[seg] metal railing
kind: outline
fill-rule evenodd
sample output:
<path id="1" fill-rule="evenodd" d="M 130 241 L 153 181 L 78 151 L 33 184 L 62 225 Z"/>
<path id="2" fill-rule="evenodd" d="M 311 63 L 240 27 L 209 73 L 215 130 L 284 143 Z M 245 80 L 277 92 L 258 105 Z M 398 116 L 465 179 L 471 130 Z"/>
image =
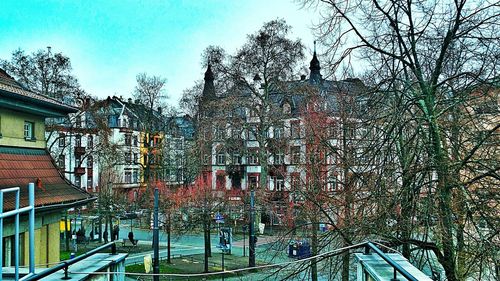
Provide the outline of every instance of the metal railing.
<path id="1" fill-rule="evenodd" d="M 371 242 L 367 242 L 361 246 L 365 248 L 364 254 L 370 254 L 370 249 L 377 254 L 393 268 L 393 279 L 390 280 L 398 280 L 397 277 L 397 271 L 407 279 L 411 281 L 418 281 L 418 279 L 416 278 L 396 262 L 394 261 L 387 255 Z"/>
<path id="2" fill-rule="evenodd" d="M 116 254 L 116 246 L 114 241 L 109 243 L 108 243 L 85 253 L 69 260 L 63 261 L 55 266 L 47 269 L 38 273 L 30 275 L 31 276 L 26 276 L 24 280 L 29 281 L 34 280 L 38 280 L 44 277 L 46 277 L 60 270 L 64 270 L 64 277 L 61 279 L 70 279 L 69 274 L 69 266 L 89 257 L 97 253 L 107 249 L 111 248 L 111 254 Z"/>
<path id="3" fill-rule="evenodd" d="M 28 206 L 20 208 L 20 188 L 16 187 L 8 188 L 0 190 L 0 257 L 3 257 L 3 235 L 4 219 L 10 217 L 14 217 L 15 233 L 14 240 L 15 238 L 14 248 L 15 270 L 15 280 L 25 280 L 34 275 L 35 271 L 34 241 L 35 208 L 34 183 L 28 183 L 28 195 L 29 199 Z M 19 224 L 20 214 L 24 213 L 29 213 L 29 226 L 28 230 L 29 234 L 29 274 L 20 279 L 19 278 Z M 15 209 L 3 213 L 4 194 L 7 193 L 15 193 Z M 3 269 L 0 265 L 0 280 L 3 275 Z"/>

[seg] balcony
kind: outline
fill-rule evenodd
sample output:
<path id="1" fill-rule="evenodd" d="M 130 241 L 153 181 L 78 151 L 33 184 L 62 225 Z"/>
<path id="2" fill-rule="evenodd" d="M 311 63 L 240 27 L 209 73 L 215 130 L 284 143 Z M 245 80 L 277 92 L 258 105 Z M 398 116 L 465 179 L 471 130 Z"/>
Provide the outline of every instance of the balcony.
<path id="1" fill-rule="evenodd" d="M 134 188 L 138 188 L 140 187 L 140 183 L 136 182 L 138 183 L 113 183 L 113 188 L 124 189 Z"/>
<path id="2" fill-rule="evenodd" d="M 285 202 L 288 202 L 289 198 L 289 194 L 287 191 L 283 191 L 281 190 L 279 191 L 273 191 L 269 192 L 268 199 L 269 197 L 271 201 Z"/>
<path id="3" fill-rule="evenodd" d="M 131 133 L 132 131 L 133 130 L 127 127 L 120 127 L 119 130 L 119 132 L 124 133 Z"/>
<path id="4" fill-rule="evenodd" d="M 74 153 L 75 151 L 75 155 L 84 155 L 86 151 L 86 148 L 80 145 L 79 146 L 75 146 Z"/>
<path id="5" fill-rule="evenodd" d="M 81 175 L 85 174 L 85 168 L 83 167 L 75 167 L 74 169 L 74 173 L 77 175 Z"/>
<path id="6" fill-rule="evenodd" d="M 237 165 L 231 164 L 226 167 L 226 171 L 227 173 L 232 175 L 237 174 L 243 174 L 243 173 L 245 170 L 245 166 L 241 165 Z"/>

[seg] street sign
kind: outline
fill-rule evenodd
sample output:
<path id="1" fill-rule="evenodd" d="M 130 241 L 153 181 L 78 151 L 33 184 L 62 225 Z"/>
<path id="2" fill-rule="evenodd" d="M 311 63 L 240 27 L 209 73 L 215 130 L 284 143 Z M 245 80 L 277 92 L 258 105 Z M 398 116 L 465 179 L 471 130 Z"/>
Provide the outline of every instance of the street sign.
<path id="1" fill-rule="evenodd" d="M 224 223 L 224 218 L 222 214 L 218 213 L 216 213 L 215 218 L 216 223 Z"/>

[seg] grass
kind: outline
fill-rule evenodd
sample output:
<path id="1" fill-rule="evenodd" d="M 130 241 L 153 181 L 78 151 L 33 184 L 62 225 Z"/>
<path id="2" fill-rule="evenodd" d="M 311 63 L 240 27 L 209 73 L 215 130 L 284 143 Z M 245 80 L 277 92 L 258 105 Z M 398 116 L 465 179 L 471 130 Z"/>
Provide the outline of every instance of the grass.
<path id="1" fill-rule="evenodd" d="M 169 264 L 163 260 L 160 263 L 160 273 L 167 273 L 188 274 L 203 273 L 204 269 L 204 254 L 198 254 L 179 258 L 173 258 L 171 264 Z M 225 260 L 224 265 L 225 270 L 231 270 L 248 267 L 248 257 L 244 257 L 232 255 L 224 255 Z M 213 253 L 211 258 L 209 258 L 209 272 L 216 272 L 222 270 L 221 261 L 221 253 Z M 144 264 L 138 264 L 126 266 L 126 272 L 137 273 L 145 273 Z M 210 280 L 221 279 L 222 275 L 189 277 L 189 280 Z M 223 277 L 231 277 L 243 275 L 246 273 L 226 273 Z M 175 277 L 162 277 L 161 280 L 175 280 Z M 262 265 L 265 263 L 257 262 L 257 265 Z M 182 279 L 184 278 L 180 277 L 178 278 Z"/>

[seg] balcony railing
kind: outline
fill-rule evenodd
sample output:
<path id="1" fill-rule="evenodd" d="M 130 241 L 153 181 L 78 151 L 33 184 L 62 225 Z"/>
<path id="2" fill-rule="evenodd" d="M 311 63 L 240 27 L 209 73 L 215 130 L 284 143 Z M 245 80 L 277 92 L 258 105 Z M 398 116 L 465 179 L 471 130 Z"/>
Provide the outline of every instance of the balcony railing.
<path id="1" fill-rule="evenodd" d="M 78 175 L 82 175 L 85 174 L 85 168 L 83 167 L 75 167 L 74 169 L 74 173 Z"/>
<path id="2" fill-rule="evenodd" d="M 86 148 L 85 147 L 80 145 L 81 146 L 75 146 L 75 155 L 81 155 L 85 154 L 86 150 Z"/>

